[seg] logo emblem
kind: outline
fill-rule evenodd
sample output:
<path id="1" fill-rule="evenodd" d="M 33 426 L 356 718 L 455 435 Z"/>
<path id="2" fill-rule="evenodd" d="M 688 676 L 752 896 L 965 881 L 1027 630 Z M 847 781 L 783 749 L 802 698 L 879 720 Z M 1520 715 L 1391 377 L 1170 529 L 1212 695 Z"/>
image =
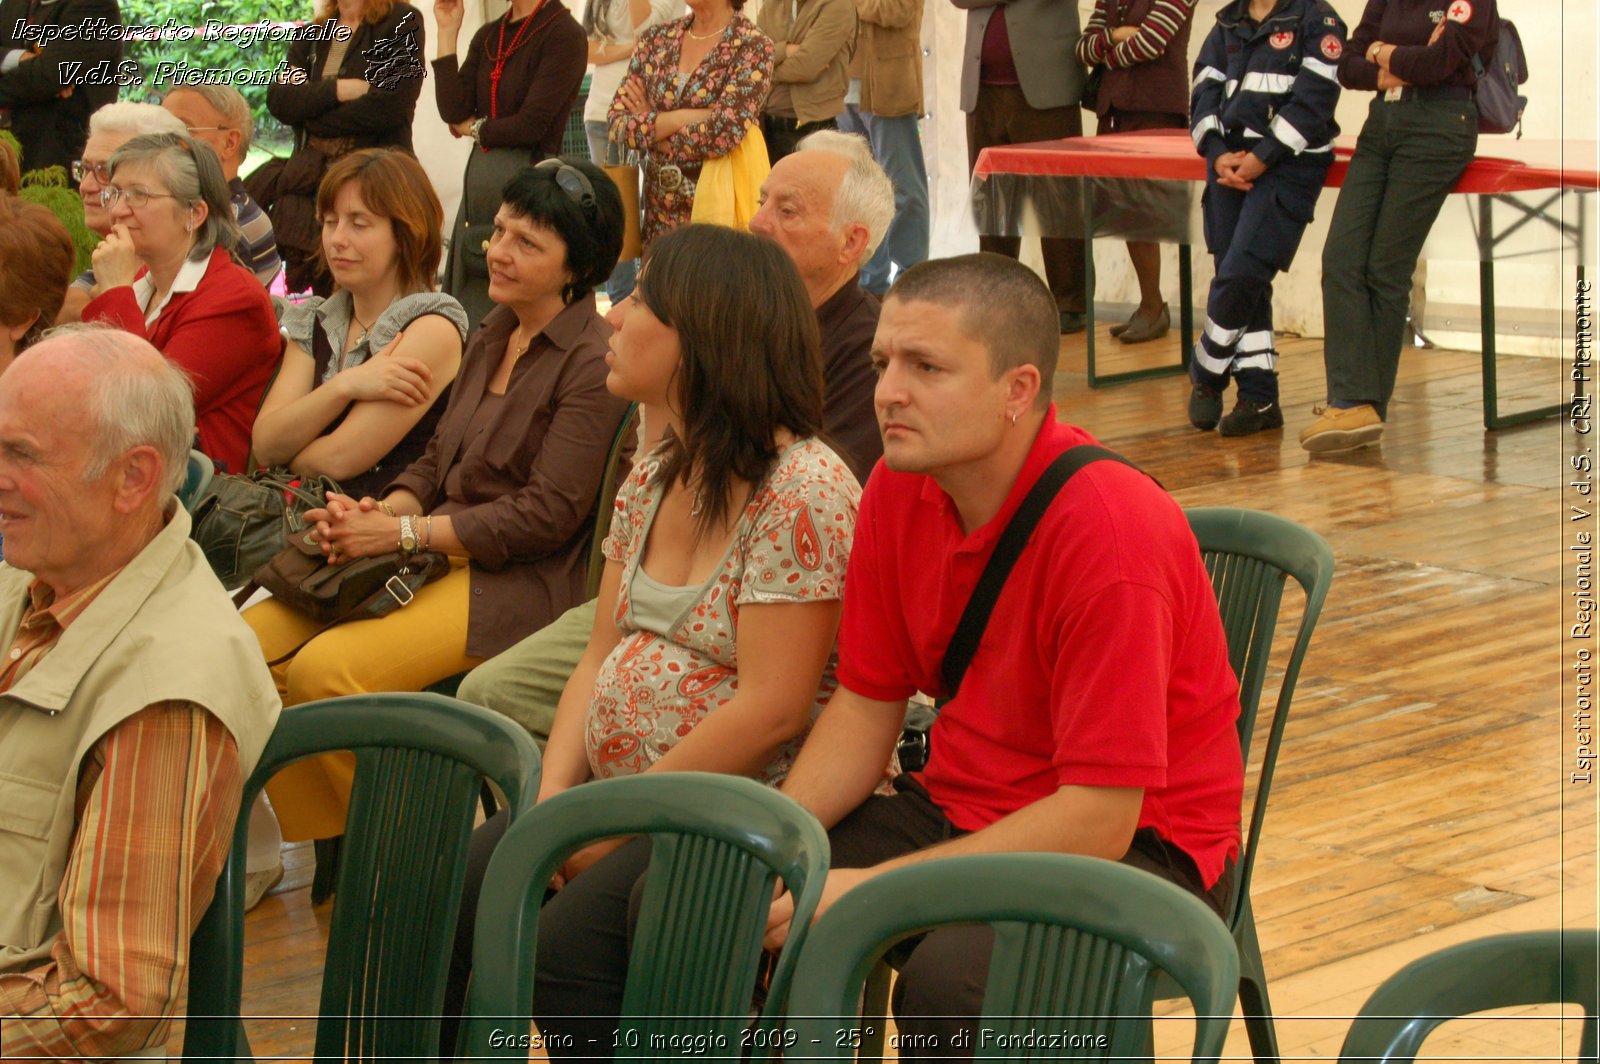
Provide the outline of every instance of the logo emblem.
<path id="1" fill-rule="evenodd" d="M 1332 61 L 1337 61 L 1342 55 L 1343 45 L 1337 34 L 1328 34 L 1323 37 L 1320 43 L 1320 49 L 1326 58 Z"/>
<path id="2" fill-rule="evenodd" d="M 1473 14 L 1473 9 L 1469 0 L 1453 0 L 1447 10 L 1446 17 L 1451 21 L 1464 23 L 1470 20 Z"/>
<path id="3" fill-rule="evenodd" d="M 1272 47 L 1280 50 L 1287 49 L 1293 42 L 1295 36 L 1293 32 L 1281 32 L 1272 34 L 1269 38 L 1269 42 Z"/>

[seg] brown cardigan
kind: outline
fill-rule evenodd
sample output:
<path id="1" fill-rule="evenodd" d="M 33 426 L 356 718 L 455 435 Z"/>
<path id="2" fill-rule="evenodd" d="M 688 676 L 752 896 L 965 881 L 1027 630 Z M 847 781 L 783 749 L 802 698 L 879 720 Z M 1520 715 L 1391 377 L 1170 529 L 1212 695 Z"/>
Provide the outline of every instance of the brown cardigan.
<path id="1" fill-rule="evenodd" d="M 502 651 L 584 600 L 584 572 L 596 499 L 607 452 L 628 404 L 606 391 L 604 355 L 609 328 L 598 315 L 591 294 L 566 307 L 543 330 L 513 368 L 503 404 L 491 428 L 467 442 L 464 438 L 517 321 L 504 306 L 491 311 L 469 341 L 448 404 L 424 455 L 384 490 L 407 489 L 421 499 L 425 512 L 452 516 L 454 531 L 472 557 L 467 652 L 484 659 Z M 444 482 L 453 467 L 459 470 L 459 491 L 447 497 Z"/>

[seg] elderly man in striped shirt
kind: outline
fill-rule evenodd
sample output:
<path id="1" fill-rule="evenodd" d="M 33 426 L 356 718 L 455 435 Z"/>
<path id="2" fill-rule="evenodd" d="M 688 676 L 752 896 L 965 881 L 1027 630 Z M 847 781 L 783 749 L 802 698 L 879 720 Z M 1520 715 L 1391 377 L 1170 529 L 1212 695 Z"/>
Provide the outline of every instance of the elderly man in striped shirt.
<path id="1" fill-rule="evenodd" d="M 0 730 L 0 1056 L 63 1059 L 161 1055 L 188 966 L 188 939 L 211 901 L 228 849 L 243 789 L 282 707 L 253 637 L 189 536 L 190 521 L 173 493 L 185 474 L 194 418 L 190 381 L 148 342 L 124 332 L 85 325 L 55 331 L 8 370 L 0 396 L 0 524 L 8 556 L 0 572 Z"/>

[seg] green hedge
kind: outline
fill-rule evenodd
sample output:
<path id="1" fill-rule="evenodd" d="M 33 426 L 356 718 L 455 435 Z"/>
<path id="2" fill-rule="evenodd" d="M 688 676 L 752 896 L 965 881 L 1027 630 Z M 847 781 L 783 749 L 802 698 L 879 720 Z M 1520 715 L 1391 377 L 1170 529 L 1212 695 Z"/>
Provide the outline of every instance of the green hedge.
<path id="1" fill-rule="evenodd" d="M 144 84 L 124 85 L 120 98 L 154 103 L 178 83 L 170 73 L 183 68 L 270 71 L 287 56 L 288 40 L 256 40 L 244 48 L 238 40 L 226 40 L 196 32 L 190 39 L 126 40 L 124 59 L 136 62 Z M 313 5 L 307 0 L 253 0 L 247 5 L 200 0 L 120 0 L 123 22 L 128 28 L 192 27 L 200 32 L 211 19 L 228 26 L 246 23 L 307 21 L 313 17 Z M 291 134 L 266 112 L 266 85 L 235 84 L 249 103 L 257 126 L 257 138 L 265 147 L 286 146 Z M 163 62 L 174 64 L 159 81 Z"/>

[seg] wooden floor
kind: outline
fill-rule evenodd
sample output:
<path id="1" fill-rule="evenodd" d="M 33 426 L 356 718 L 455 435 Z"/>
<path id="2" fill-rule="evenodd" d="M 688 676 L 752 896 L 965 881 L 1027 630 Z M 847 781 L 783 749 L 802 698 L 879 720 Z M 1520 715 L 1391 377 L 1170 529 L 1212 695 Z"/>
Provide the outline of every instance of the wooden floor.
<path id="1" fill-rule="evenodd" d="M 1563 637 L 1571 620 L 1571 526 L 1564 493 L 1570 452 L 1588 445 L 1560 420 L 1489 434 L 1481 426 L 1478 356 L 1440 351 L 1407 353 L 1382 447 L 1311 461 L 1295 441 L 1324 389 L 1319 342 L 1281 341 L 1286 430 L 1237 441 L 1193 431 L 1184 418 L 1187 384 L 1178 376 L 1090 391 L 1085 385 L 1082 337 L 1063 339 L 1063 366 L 1054 383 L 1061 413 L 1153 472 L 1184 505 L 1241 505 L 1277 512 L 1320 531 L 1336 550 L 1337 574 L 1295 701 L 1256 871 L 1254 901 L 1285 1059 L 1335 1058 L 1349 1019 L 1376 984 L 1414 956 L 1497 930 L 1596 926 L 1597 790 L 1565 783 L 1574 744 L 1562 692 L 1575 645 Z M 328 912 L 310 910 L 305 890 L 285 890 L 251 913 L 246 1009 L 260 1016 L 315 1012 L 319 946 Z M 1440 1059 L 1555 1060 L 1576 1050 L 1576 1024 L 1538 1008 L 1509 1019 L 1449 1023 L 1429 1047 Z M 1554 360 L 1504 358 L 1501 407 L 1511 409 L 1562 399 L 1567 367 Z M 304 1020 L 261 1020 L 253 1028 L 257 1052 L 264 1055 L 307 1053 L 312 1024 Z M 1163 358 L 1176 361 L 1177 339 L 1128 352 L 1101 333 L 1100 373 Z M 1186 1058 L 1184 1020 L 1161 1023 L 1157 1045 L 1164 1057 Z M 290 884 L 306 881 L 303 851 L 291 853 Z M 1237 1021 L 1228 1053 L 1248 1056 Z"/>

